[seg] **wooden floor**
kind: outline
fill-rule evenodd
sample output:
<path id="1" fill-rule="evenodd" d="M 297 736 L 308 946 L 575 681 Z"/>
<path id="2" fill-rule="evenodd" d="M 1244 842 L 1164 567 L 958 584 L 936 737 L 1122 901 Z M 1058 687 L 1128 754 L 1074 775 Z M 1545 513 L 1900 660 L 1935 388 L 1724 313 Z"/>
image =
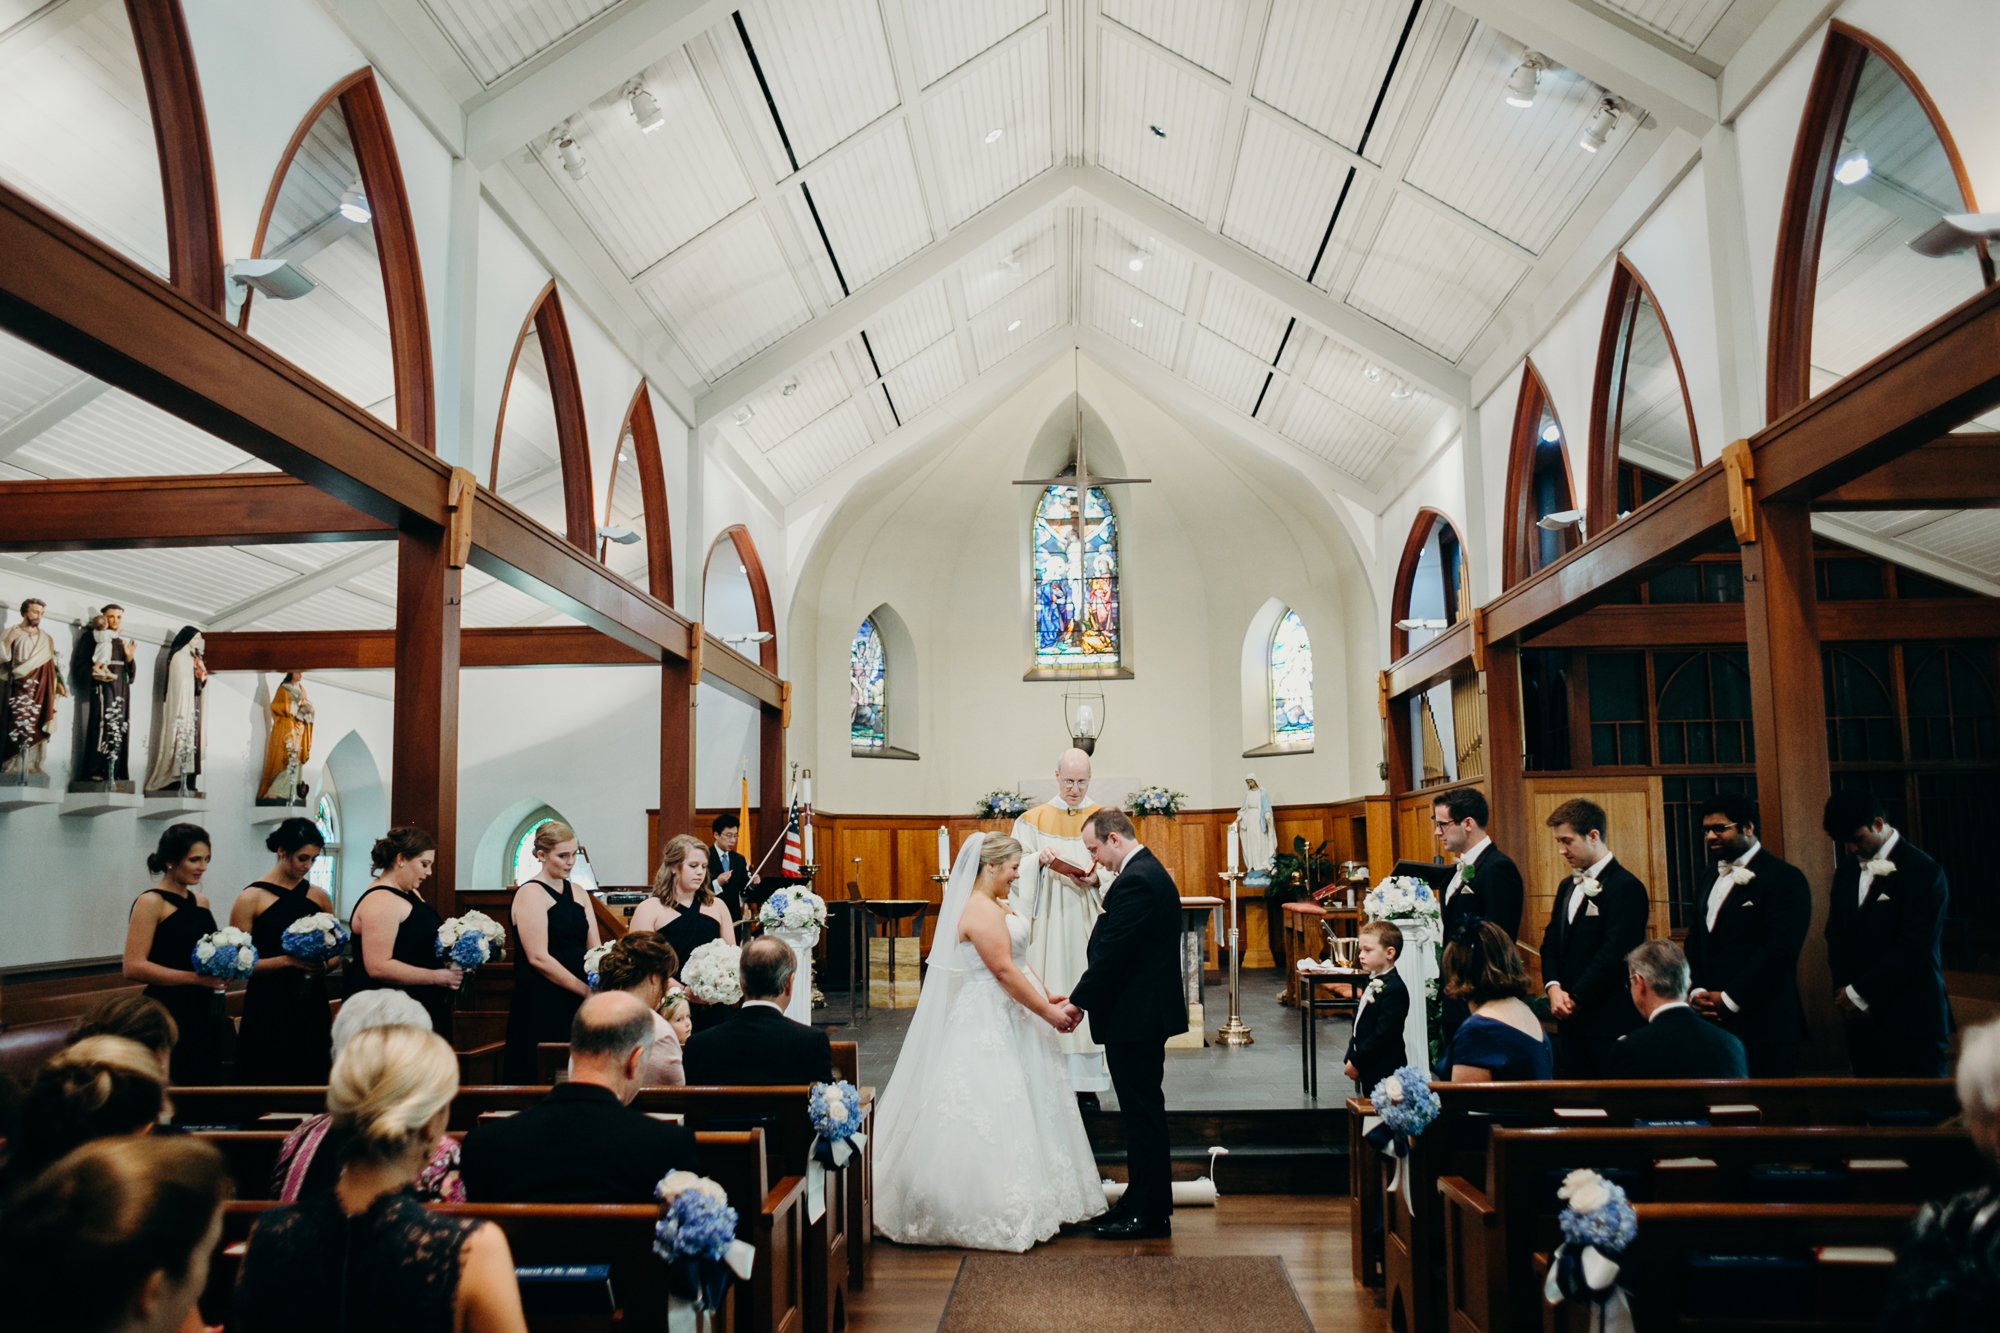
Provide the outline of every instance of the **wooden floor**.
<path id="1" fill-rule="evenodd" d="M 1356 1286 L 1352 1280 L 1347 1197 L 1245 1195 L 1222 1198 L 1216 1207 L 1178 1210 L 1172 1239 L 1118 1245 L 1083 1236 L 1057 1238 L 1033 1253 L 1229 1255 L 1277 1255 L 1283 1259 L 1297 1293 L 1318 1333 L 1383 1333 L 1388 1323 L 1373 1294 Z M 943 1314 L 964 1251 L 899 1246 L 877 1237 L 865 1289 L 849 1294 L 849 1333 L 933 1333 Z"/>

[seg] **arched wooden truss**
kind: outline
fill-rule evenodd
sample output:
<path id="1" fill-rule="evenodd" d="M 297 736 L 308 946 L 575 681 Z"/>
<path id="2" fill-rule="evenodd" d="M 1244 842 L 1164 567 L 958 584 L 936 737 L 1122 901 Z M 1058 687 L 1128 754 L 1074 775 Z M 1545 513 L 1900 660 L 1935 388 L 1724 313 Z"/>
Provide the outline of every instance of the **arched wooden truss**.
<path id="1" fill-rule="evenodd" d="M 498 494 L 501 447 L 506 421 L 507 401 L 522 346 L 531 330 L 537 335 L 546 368 L 556 424 L 567 539 L 578 548 L 596 557 L 598 546 L 587 433 L 580 382 L 576 368 L 573 348 L 555 282 L 551 280 L 540 292 L 516 339 L 503 385 L 501 405 L 496 425 L 488 489 Z"/>
<path id="2" fill-rule="evenodd" d="M 1686 375 L 1664 310 L 1649 284 L 1622 253 L 1616 259 L 1596 363 L 1588 452 L 1588 523 L 1590 532 L 1605 532 L 1617 518 L 1617 479 L 1620 423 L 1629 367 L 1631 341 L 1643 294 L 1657 314 L 1676 373 L 1694 455 L 1694 466 L 1700 468 L 1702 457 Z"/>
<path id="3" fill-rule="evenodd" d="M 1571 468 L 1567 452 L 1567 438 L 1541 375 L 1530 359 L 1525 364 L 1511 438 L 1503 516 L 1503 588 L 1510 588 L 1542 567 L 1535 520 L 1530 514 L 1534 466 L 1540 420 L 1545 407 L 1561 432 L 1563 508 L 1575 508 Z M 1564 554 L 1581 544 L 1581 536 L 1573 525 L 1560 535 L 1560 550 Z"/>
<path id="4" fill-rule="evenodd" d="M 711 545 L 704 566 L 703 576 L 705 589 L 708 569 L 717 550 L 728 540 L 750 583 L 759 631 L 773 635 L 759 646 L 759 664 L 774 673 L 778 664 L 775 616 L 767 578 L 754 542 L 746 527 L 737 523 L 723 530 Z"/>
<path id="5" fill-rule="evenodd" d="M 621 443 L 629 439 L 640 484 L 645 533 L 649 593 L 669 606 L 674 605 L 670 527 L 663 462 L 648 387 L 642 380 L 628 406 L 620 436 Z M 616 494 L 617 469 L 614 462 L 605 504 L 605 522 L 609 526 L 612 503 Z M 601 561 L 605 545 L 600 542 L 598 549 Z"/>
<path id="6" fill-rule="evenodd" d="M 1435 508 L 1423 507 L 1418 513 L 1406 540 L 1392 587 L 1390 622 L 1391 660 L 1399 660 L 1410 652 L 1409 632 L 1397 626 L 1408 617 L 1414 580 L 1423 549 L 1433 531 L 1440 525 L 1453 532 L 1458 551 L 1460 597 L 1445 598 L 1447 625 L 1456 624 L 1460 614 L 1459 602 L 1468 588 L 1469 569 L 1464 543 L 1448 516 Z"/>

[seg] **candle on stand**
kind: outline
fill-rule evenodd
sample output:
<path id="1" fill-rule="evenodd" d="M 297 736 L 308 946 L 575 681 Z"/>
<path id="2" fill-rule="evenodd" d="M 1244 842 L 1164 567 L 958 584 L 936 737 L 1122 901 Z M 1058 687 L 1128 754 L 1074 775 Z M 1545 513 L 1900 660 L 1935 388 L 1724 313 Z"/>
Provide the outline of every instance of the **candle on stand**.
<path id="1" fill-rule="evenodd" d="M 814 849 L 813 826 L 810 812 L 804 818 L 803 839 L 803 859 L 805 863 L 810 864 L 814 863 Z"/>
<path id="2" fill-rule="evenodd" d="M 1226 860 L 1229 871 L 1240 870 L 1240 857 L 1239 826 L 1237 822 L 1233 821 L 1227 827 L 1227 853 Z"/>
<path id="3" fill-rule="evenodd" d="M 802 800 L 804 805 L 810 807 L 812 803 L 812 776 L 810 770 L 806 770 L 802 776 Z"/>
<path id="4" fill-rule="evenodd" d="M 950 869 L 950 841 L 948 828 L 942 824 L 938 829 L 937 838 L 938 862 L 938 872 L 940 876 L 947 875 Z"/>

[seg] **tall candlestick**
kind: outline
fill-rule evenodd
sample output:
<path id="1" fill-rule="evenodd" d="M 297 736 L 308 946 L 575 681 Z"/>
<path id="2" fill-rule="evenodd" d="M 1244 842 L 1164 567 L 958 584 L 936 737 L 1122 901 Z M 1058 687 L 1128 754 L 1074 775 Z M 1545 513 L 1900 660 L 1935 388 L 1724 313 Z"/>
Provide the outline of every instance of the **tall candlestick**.
<path id="1" fill-rule="evenodd" d="M 937 839 L 938 861 L 938 872 L 941 876 L 950 874 L 950 842 L 949 831 L 946 826 L 942 825 L 938 828 Z"/>
<path id="2" fill-rule="evenodd" d="M 1230 871 L 1240 870 L 1240 859 L 1239 824 L 1233 820 L 1227 827 L 1227 866 Z"/>
<path id="3" fill-rule="evenodd" d="M 809 813 L 805 820 L 803 832 L 803 860 L 808 863 L 814 862 L 814 844 L 813 825 Z"/>
<path id="4" fill-rule="evenodd" d="M 806 770 L 802 777 L 802 799 L 804 804 L 808 806 L 812 805 L 812 776 L 810 770 Z"/>

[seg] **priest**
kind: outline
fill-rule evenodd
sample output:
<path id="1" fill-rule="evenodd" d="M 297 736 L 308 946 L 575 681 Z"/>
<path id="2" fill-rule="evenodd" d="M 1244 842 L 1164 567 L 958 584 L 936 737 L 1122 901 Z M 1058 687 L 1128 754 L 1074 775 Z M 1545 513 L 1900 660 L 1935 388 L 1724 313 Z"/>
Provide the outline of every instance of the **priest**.
<path id="1" fill-rule="evenodd" d="M 1017 819 L 1011 834 L 1024 848 L 1019 881 L 1011 897 L 1015 911 L 1031 920 L 1028 963 L 1051 995 L 1067 995 L 1085 971 L 1088 944 L 1111 875 L 1096 867 L 1081 838 L 1084 822 L 1101 807 L 1086 798 L 1091 778 L 1090 756 L 1074 747 L 1063 752 L 1056 765 L 1057 801 L 1030 808 Z M 1060 1037 L 1073 1089 L 1094 1101 L 1096 1094 L 1112 1087 L 1100 1046 L 1092 1042 L 1088 1017 Z"/>
<path id="2" fill-rule="evenodd" d="M 24 776 L 43 775 L 46 745 L 54 731 L 56 698 L 68 693 L 55 660 L 54 638 L 41 627 L 46 603 L 31 597 L 20 605 L 21 622 L 8 629 L 0 644 L 5 659 L 7 691 L 4 725 L 0 725 L 0 772 Z"/>

